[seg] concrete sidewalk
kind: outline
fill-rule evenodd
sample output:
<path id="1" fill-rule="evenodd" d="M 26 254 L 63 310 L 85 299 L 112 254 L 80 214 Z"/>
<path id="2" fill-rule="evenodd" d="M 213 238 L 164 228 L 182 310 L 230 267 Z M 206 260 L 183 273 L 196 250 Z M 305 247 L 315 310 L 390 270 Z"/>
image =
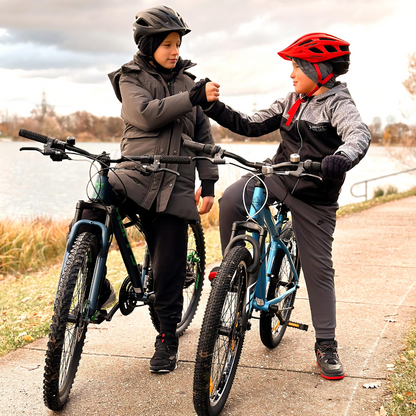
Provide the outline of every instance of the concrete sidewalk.
<path id="1" fill-rule="evenodd" d="M 336 278 L 339 352 L 347 375 L 342 381 L 329 381 L 322 378 L 316 365 L 313 350 L 314 338 L 305 286 L 302 280 L 291 319 L 311 325 L 308 333 L 289 328 L 281 344 L 276 350 L 268 350 L 259 340 L 258 321 L 253 320 L 252 330 L 248 332 L 234 383 L 227 403 L 222 414 L 239 416 L 254 415 L 354 415 L 373 416 L 385 399 L 389 366 L 401 352 L 402 342 L 416 312 L 416 217 L 416 196 L 379 206 L 363 212 L 339 219 L 334 242 L 334 259 Z M 195 415 L 192 400 L 192 388 L 194 361 L 200 325 L 210 285 L 207 280 L 202 303 L 192 325 L 180 340 L 180 362 L 177 371 L 166 375 L 149 373 L 149 360 L 152 355 L 156 333 L 151 324 L 147 309 L 140 308 L 127 317 L 117 314 L 112 321 L 96 327 L 90 325 L 78 373 L 67 405 L 60 415 L 153 415 Z M 0 415 L 53 415 L 43 404 L 42 397 L 43 371 L 46 339 L 42 339 L 0 358 Z M 370 389 L 362 387 L 367 383 L 378 383 L 381 387 Z"/>

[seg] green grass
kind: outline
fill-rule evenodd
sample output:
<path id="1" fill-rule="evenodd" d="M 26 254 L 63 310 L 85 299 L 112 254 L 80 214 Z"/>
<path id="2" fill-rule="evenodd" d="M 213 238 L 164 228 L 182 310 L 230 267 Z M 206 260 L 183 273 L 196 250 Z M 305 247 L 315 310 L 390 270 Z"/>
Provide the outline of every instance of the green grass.
<path id="1" fill-rule="evenodd" d="M 373 198 L 373 199 L 361 202 L 340 207 L 337 213 L 337 218 L 357 212 L 360 212 L 367 209 L 389 202 L 405 198 L 416 195 L 416 188 L 406 192 L 398 193 L 391 193 L 377 197 Z"/>
<path id="2" fill-rule="evenodd" d="M 416 318 L 405 340 L 405 345 L 402 353 L 395 363 L 395 369 L 394 373 L 390 378 L 390 384 L 391 398 L 385 406 L 387 416 L 414 416 L 416 413 Z"/>

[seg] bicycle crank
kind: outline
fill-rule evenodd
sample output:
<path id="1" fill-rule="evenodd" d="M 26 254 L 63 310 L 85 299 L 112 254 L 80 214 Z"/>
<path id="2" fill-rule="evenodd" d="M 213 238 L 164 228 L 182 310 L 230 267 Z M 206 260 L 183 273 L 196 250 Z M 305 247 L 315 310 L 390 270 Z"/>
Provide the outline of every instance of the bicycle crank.
<path id="1" fill-rule="evenodd" d="M 127 315 L 131 314 L 137 305 L 137 295 L 134 290 L 131 280 L 129 276 L 127 276 L 124 281 L 120 289 L 119 294 L 119 302 L 120 310 L 123 315 Z"/>

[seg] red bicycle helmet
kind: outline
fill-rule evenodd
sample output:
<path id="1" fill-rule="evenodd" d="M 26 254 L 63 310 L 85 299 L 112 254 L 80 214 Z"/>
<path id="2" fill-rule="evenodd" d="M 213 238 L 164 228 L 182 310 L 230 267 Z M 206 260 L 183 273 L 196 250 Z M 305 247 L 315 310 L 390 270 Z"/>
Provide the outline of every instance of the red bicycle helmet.
<path id="1" fill-rule="evenodd" d="M 323 33 L 313 33 L 302 36 L 285 49 L 278 53 L 283 59 L 290 60 L 295 57 L 305 60 L 312 63 L 317 63 L 341 56 L 349 54 L 349 43 L 341 39 L 331 35 Z"/>
<path id="2" fill-rule="evenodd" d="M 298 99 L 288 111 L 289 116 L 286 125 L 290 124 L 298 109 L 301 103 L 307 100 L 323 85 L 327 82 L 335 75 L 341 75 L 347 73 L 349 68 L 349 43 L 337 37 L 324 33 L 311 33 L 301 37 L 286 48 L 278 53 L 283 59 L 290 60 L 297 58 L 307 61 L 313 64 L 317 73 L 318 79 L 317 86 L 311 91 Z M 318 62 L 329 61 L 333 67 L 333 71 L 323 80 L 318 64 Z"/>

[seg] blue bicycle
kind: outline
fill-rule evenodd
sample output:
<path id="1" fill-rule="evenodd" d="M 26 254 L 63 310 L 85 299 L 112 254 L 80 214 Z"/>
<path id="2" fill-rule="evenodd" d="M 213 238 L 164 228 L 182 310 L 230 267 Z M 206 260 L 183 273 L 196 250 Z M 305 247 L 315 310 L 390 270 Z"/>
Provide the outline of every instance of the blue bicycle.
<path id="1" fill-rule="evenodd" d="M 214 416 L 220 414 L 227 400 L 233 381 L 241 354 L 246 331 L 250 329 L 253 311 L 260 311 L 260 337 L 264 345 L 270 349 L 278 346 L 288 326 L 307 331 L 307 325 L 291 322 L 290 318 L 294 305 L 301 267 L 297 244 L 289 214 L 289 208 L 283 203 L 274 204 L 276 214 L 272 215 L 268 202 L 267 187 L 263 179 L 267 175 L 289 175 L 298 178 L 307 177 L 319 180 L 320 162 L 307 161 L 301 162 L 297 154 L 292 155 L 290 162 L 275 165 L 265 162 L 250 162 L 239 156 L 224 150 L 217 146 L 204 146 L 192 142 L 183 145 L 211 154 L 211 163 L 224 164 L 224 157 L 232 158 L 242 165 L 252 169 L 247 182 L 254 181 L 254 192 L 250 207 L 246 207 L 248 221 L 234 222 L 230 241 L 224 252 L 224 257 L 213 285 L 206 308 L 200 334 L 196 358 L 193 387 L 194 408 L 199 416 Z M 245 248 L 245 243 L 250 243 L 251 249 Z"/>

